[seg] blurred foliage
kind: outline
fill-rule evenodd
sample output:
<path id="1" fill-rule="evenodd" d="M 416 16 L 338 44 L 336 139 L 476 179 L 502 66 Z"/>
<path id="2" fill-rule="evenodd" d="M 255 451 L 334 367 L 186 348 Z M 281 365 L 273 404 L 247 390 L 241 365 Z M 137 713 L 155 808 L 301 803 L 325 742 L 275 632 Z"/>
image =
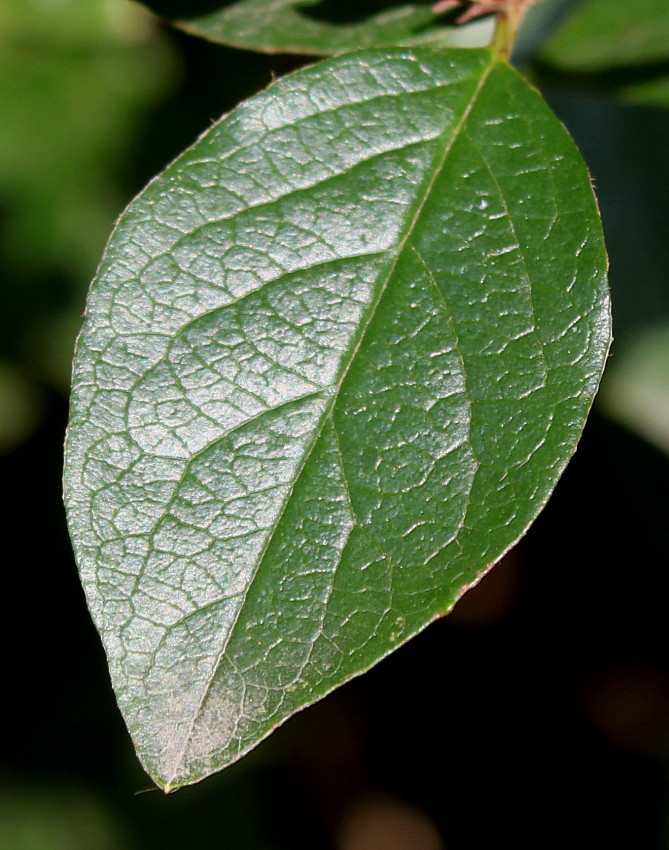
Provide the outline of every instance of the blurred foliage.
<path id="1" fill-rule="evenodd" d="M 562 85 L 601 92 L 627 102 L 669 107 L 669 4 L 664 0 L 637 0 L 633 3 L 604 0 L 577 0 L 564 5 L 565 13 L 560 26 L 555 27 L 541 47 L 538 67 L 544 79 L 556 78 Z"/>
<path id="2" fill-rule="evenodd" d="M 70 787 L 43 789 L 29 787 L 0 792 L 0 847 L 16 850 L 94 850 L 124 850 L 128 847 L 117 824 L 106 808 L 104 802 L 97 799 L 87 790 Z"/>
<path id="3" fill-rule="evenodd" d="M 148 789 L 113 700 L 101 646 L 87 615 L 67 537 L 60 499 L 60 466 L 68 364 L 87 285 L 116 216 L 142 185 L 225 110 L 301 60 L 232 51 L 170 31 L 124 0 L 2 0 L 0 10 L 0 255 L 3 307 L 0 313 L 0 447 L 10 553 L 4 575 L 3 738 L 0 753 L 0 847 L 10 850 L 184 850 L 321 850 L 346 850 L 388 839 L 388 822 L 409 850 L 479 848 L 510 842 L 520 850 L 535 849 L 540 835 L 559 845 L 669 850 L 669 653 L 666 622 L 669 494 L 669 238 L 669 110 L 648 105 L 669 103 L 663 61 L 576 73 L 534 61 L 535 78 L 577 141 L 593 173 L 610 251 L 616 341 L 599 408 L 550 504 L 518 548 L 445 618 L 369 673 L 288 723 L 248 758 L 206 783 L 167 797 Z M 580 7 L 580 0 L 548 0 L 534 9 L 517 56 L 529 62 L 543 36 Z"/>
<path id="4" fill-rule="evenodd" d="M 625 82 L 618 88 L 618 95 L 623 102 L 627 102 L 660 107 L 669 108 L 669 62 L 662 69 L 660 73 L 636 82 Z"/>
<path id="5" fill-rule="evenodd" d="M 10 363 L 0 360 L 0 454 L 15 448 L 35 430 L 43 407 L 40 389 L 36 383 L 27 378 L 15 367 Z"/>
<path id="6" fill-rule="evenodd" d="M 601 402 L 604 410 L 623 424 L 633 429 L 669 454 L 669 322 L 645 328 L 635 335 L 624 356 L 611 363 L 608 376 L 602 391 Z"/>
<path id="7" fill-rule="evenodd" d="M 50 271 L 53 267 L 86 281 L 108 235 L 110 217 L 117 213 L 124 198 L 113 178 L 115 161 L 125 153 L 141 110 L 164 92 L 170 78 L 170 57 L 164 41 L 154 37 L 154 23 L 138 6 L 106 0 L 70 0 L 64 3 L 33 0 L 11 0 L 0 8 L 0 74 L 3 80 L 3 120 L 0 126 L 0 195 L 4 207 L 3 238 L 9 260 L 35 271 Z"/>
<path id="8" fill-rule="evenodd" d="M 127 198 L 121 185 L 122 163 L 146 108 L 163 95 L 174 79 L 175 61 L 164 39 L 159 38 L 153 19 L 138 6 L 114 0 L 5 0 L 0 7 L 0 78 L 2 82 L 2 118 L 0 128 L 0 259 L 5 283 L 0 321 L 2 345 L 0 352 L 24 372 L 21 389 L 0 374 L 0 394 L 5 403 L 0 450 L 26 432 L 24 420 L 18 413 L 26 393 L 36 394 L 38 382 L 47 382 L 65 390 L 69 382 L 69 365 L 74 337 L 79 324 L 85 290 L 114 220 Z M 11 411 L 16 411 L 13 438 Z"/>
<path id="9" fill-rule="evenodd" d="M 575 71 L 600 71 L 623 66 L 632 66 L 666 60 L 669 54 L 669 4 L 664 0 L 636 0 L 632 3 L 607 0 L 581 0 L 557 30 L 549 37 L 542 50 L 544 57 L 553 64 Z"/>

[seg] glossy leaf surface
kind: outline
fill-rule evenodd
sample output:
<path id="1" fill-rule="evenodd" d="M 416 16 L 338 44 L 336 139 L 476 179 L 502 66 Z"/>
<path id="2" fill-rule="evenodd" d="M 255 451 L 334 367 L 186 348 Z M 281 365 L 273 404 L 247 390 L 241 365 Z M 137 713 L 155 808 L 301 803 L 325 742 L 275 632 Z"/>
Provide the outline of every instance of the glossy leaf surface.
<path id="1" fill-rule="evenodd" d="M 546 43 L 543 54 L 548 61 L 559 67 L 575 71 L 599 71 L 604 69 L 658 62 L 669 59 L 669 4 L 664 0 L 635 0 L 631 3 L 624 0 L 584 0 Z"/>
<path id="2" fill-rule="evenodd" d="M 385 0 L 287 0 L 242 0 L 201 4 L 200 10 L 195 13 L 191 4 L 177 0 L 151 0 L 148 4 L 155 12 L 171 19 L 178 26 L 195 35 L 236 47 L 272 53 L 290 53 L 322 55 L 335 54 L 360 48 L 396 45 L 440 45 L 457 43 L 463 46 L 483 45 L 489 42 L 490 27 L 484 23 L 455 29 L 444 26 L 445 16 L 432 13 L 432 2 L 408 2 Z"/>
<path id="3" fill-rule="evenodd" d="M 119 221 L 93 284 L 76 358 L 66 465 L 66 498 L 73 539 L 88 600 L 106 648 L 117 697 L 146 770 L 166 789 L 196 781 L 234 761 L 297 710 L 365 670 L 443 613 L 515 542 L 542 508 L 576 444 L 599 379 L 610 337 L 603 240 L 588 173 L 570 138 L 539 96 L 503 61 L 487 50 L 396 50 L 365 51 L 330 60 L 282 79 L 213 126 L 132 203 Z"/>

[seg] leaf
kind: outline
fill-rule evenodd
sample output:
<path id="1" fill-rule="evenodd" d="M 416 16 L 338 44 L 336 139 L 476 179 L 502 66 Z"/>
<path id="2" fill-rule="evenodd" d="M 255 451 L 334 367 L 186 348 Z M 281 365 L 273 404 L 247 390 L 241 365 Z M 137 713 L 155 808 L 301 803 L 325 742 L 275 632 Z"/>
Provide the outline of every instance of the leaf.
<path id="1" fill-rule="evenodd" d="M 152 18 L 143 8 L 129 4 L 112 11 L 107 0 L 70 0 L 65 4 L 36 4 L 15 0 L 2 4 L 0 27 L 0 70 L 3 118 L 0 124 L 0 201 L 3 250 L 25 269 L 33 267 L 43 279 L 56 267 L 87 281 L 121 202 L 110 176 L 110 164 L 121 160 L 143 110 L 166 92 L 169 83 L 171 59 L 160 40 L 141 38 Z M 46 292 L 31 293 L 31 313 L 41 310 L 50 299 Z M 77 301 L 77 316 L 82 311 Z"/>
<path id="2" fill-rule="evenodd" d="M 328 55 L 361 48 L 391 45 L 441 45 L 457 43 L 462 46 L 481 46 L 490 42 L 490 22 L 479 22 L 466 27 L 448 28 L 443 26 L 444 16 L 432 13 L 432 2 L 404 2 L 400 0 L 320 0 L 240 0 L 234 2 L 219 0 L 199 4 L 198 10 L 180 0 L 149 0 L 147 5 L 158 14 L 175 19 L 175 24 L 190 33 L 234 47 L 271 53 L 294 53 L 306 55 Z"/>
<path id="3" fill-rule="evenodd" d="M 610 339 L 603 239 L 588 174 L 569 137 L 537 93 L 490 50 L 395 50 L 362 51 L 316 65 L 282 79 L 223 118 L 145 189 L 118 221 L 92 289 L 76 356 L 66 456 L 66 499 L 73 540 L 88 601 L 106 647 L 116 694 L 144 766 L 166 790 L 196 781 L 238 759 L 296 711 L 373 665 L 444 612 L 522 535 L 541 508 L 573 451 L 595 392 Z"/>
<path id="4" fill-rule="evenodd" d="M 44 406 L 44 400 L 36 383 L 30 380 L 18 369 L 4 358 L 0 358 L 0 455 L 15 449 L 35 430 L 41 418 Z"/>
<path id="5" fill-rule="evenodd" d="M 85 288 L 123 200 L 129 169 L 131 144 L 157 101 L 169 91 L 173 63 L 166 39 L 152 35 L 153 17 L 139 5 L 111 3 L 107 0 L 70 0 L 66 3 L 47 4 L 7 0 L 0 2 L 0 109 L 0 240 L 4 295 L 0 332 L 5 355 L 24 361 L 33 377 L 65 391 L 69 390 L 74 330 L 79 328 Z M 20 394 L 11 405 L 0 399 L 0 420 L 15 417 L 15 438 L 31 431 L 18 423 L 34 419 L 33 407 Z M 0 396 L 5 379 L 0 365 Z"/>
<path id="6" fill-rule="evenodd" d="M 544 59 L 557 67 L 574 71 L 589 72 L 632 65 L 660 62 L 669 59 L 669 4 L 664 0 L 635 0 L 631 2 L 617 2 L 610 0 L 584 0 L 546 43 L 542 54 Z"/>
<path id="7" fill-rule="evenodd" d="M 611 417 L 653 444 L 665 453 L 669 453 L 669 323 L 666 319 L 639 330 L 630 343 L 622 348 L 615 360 L 615 366 L 607 374 L 607 378 L 602 387 L 601 406 Z"/>
<path id="8" fill-rule="evenodd" d="M 669 73 L 664 73 L 641 82 L 636 82 L 621 86 L 617 92 L 621 100 L 628 103 L 661 108 L 669 108 Z"/>

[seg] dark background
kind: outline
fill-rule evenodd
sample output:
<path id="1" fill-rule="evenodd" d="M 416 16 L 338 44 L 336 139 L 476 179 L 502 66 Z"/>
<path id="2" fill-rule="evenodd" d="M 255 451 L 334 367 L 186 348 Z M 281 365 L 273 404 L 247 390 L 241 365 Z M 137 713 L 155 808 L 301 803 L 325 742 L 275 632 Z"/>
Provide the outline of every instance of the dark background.
<path id="1" fill-rule="evenodd" d="M 660 405 L 634 420 L 640 378 L 635 363 L 657 371 L 647 339 L 660 336 L 669 310 L 669 110 L 623 104 L 590 86 L 583 88 L 535 65 L 535 76 L 581 148 L 595 178 L 610 249 L 617 339 L 609 382 L 573 460 L 546 509 L 522 542 L 454 611 L 372 670 L 293 719 L 241 762 L 205 782 L 167 797 L 155 790 L 137 763 L 110 688 L 102 649 L 87 612 L 67 536 L 60 487 L 69 357 L 87 286 L 114 219 L 134 194 L 215 119 L 273 78 L 301 64 L 297 58 L 259 56 L 214 46 L 168 29 L 126 3 L 85 0 L 50 6 L 10 0 L 0 25 L 0 257 L 3 299 L 0 314 L 0 459 L 5 497 L 2 614 L 2 745 L 0 749 L 0 849 L 5 850 L 171 850 L 182 849 L 465 850 L 500 846 L 669 848 L 669 654 L 667 640 L 669 466 Z M 652 436 L 654 447 L 633 431 Z"/>

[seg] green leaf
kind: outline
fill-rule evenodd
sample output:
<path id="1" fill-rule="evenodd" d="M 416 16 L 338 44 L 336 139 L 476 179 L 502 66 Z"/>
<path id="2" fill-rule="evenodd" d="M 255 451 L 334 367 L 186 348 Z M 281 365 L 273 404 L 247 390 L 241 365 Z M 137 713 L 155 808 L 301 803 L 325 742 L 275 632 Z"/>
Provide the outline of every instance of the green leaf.
<path id="1" fill-rule="evenodd" d="M 17 447 L 33 432 L 39 423 L 44 405 L 39 388 L 8 361 L 0 358 L 0 455 Z"/>
<path id="2" fill-rule="evenodd" d="M 110 163 L 121 162 L 144 109 L 168 90 L 173 62 L 164 43 L 150 36 L 153 19 L 141 6 L 109 4 L 108 0 L 71 0 L 64 4 L 27 3 L 22 0 L 4 0 L 0 14 L 0 72 L 3 116 L 0 126 L 0 242 L 13 261 L 24 269 L 33 268 L 45 277 L 54 266 L 86 282 L 96 262 L 110 226 L 122 202 L 110 174 Z M 43 292 L 33 299 L 33 310 L 40 310 L 49 299 Z"/>
<path id="3" fill-rule="evenodd" d="M 443 45 L 456 43 L 461 46 L 482 46 L 490 41 L 491 30 L 489 21 L 476 23 L 466 27 L 446 28 L 443 24 L 444 16 L 432 13 L 432 2 L 403 2 L 399 0 L 269 0 L 242 0 L 199 4 L 205 11 L 195 12 L 192 4 L 174 0 L 150 0 L 147 4 L 158 14 L 175 19 L 175 24 L 190 33 L 235 47 L 271 53 L 294 53 L 308 55 L 327 55 L 368 47 L 399 45 Z"/>
<path id="4" fill-rule="evenodd" d="M 627 346 L 623 346 L 614 359 L 614 367 L 609 371 L 603 384 L 600 405 L 610 416 L 669 455 L 669 322 L 665 320 L 648 326 L 638 332 Z"/>
<path id="5" fill-rule="evenodd" d="M 669 108 L 669 73 L 664 73 L 641 82 L 630 83 L 619 87 L 617 93 L 621 100 L 628 103 L 661 108 Z"/>
<path id="6" fill-rule="evenodd" d="M 0 109 L 0 239 L 4 293 L 0 330 L 4 353 L 27 362 L 33 377 L 68 392 L 75 330 L 80 326 L 84 292 L 123 200 L 133 155 L 133 142 L 156 103 L 170 91 L 175 65 L 167 40 L 161 36 L 150 13 L 138 5 L 107 0 L 69 0 L 65 3 L 35 3 L 22 0 L 0 0 Z M 9 444 L 1 436 L 10 416 L 15 423 L 14 437 L 27 436 L 30 430 L 20 423 L 34 420 L 34 407 L 17 394 L 14 404 L 5 404 L 2 387 L 6 381 L 0 367 L 0 446 Z"/>
<path id="7" fill-rule="evenodd" d="M 669 3 L 665 0 L 584 0 L 546 43 L 543 52 L 543 58 L 555 66 L 573 71 L 588 72 L 620 67 L 657 62 L 669 59 Z"/>
<path id="8" fill-rule="evenodd" d="M 77 352 L 66 456 L 66 499 L 74 544 L 90 606 L 106 648 L 117 697 L 145 768 L 165 790 L 192 783 L 238 759 L 293 713 L 368 668 L 438 617 L 518 539 L 541 509 L 577 443 L 610 343 L 603 237 L 587 171 L 570 138 L 539 96 L 502 60 L 487 50 L 395 50 L 359 51 L 284 77 L 212 127 L 133 202 L 118 223 L 92 288 Z"/>

